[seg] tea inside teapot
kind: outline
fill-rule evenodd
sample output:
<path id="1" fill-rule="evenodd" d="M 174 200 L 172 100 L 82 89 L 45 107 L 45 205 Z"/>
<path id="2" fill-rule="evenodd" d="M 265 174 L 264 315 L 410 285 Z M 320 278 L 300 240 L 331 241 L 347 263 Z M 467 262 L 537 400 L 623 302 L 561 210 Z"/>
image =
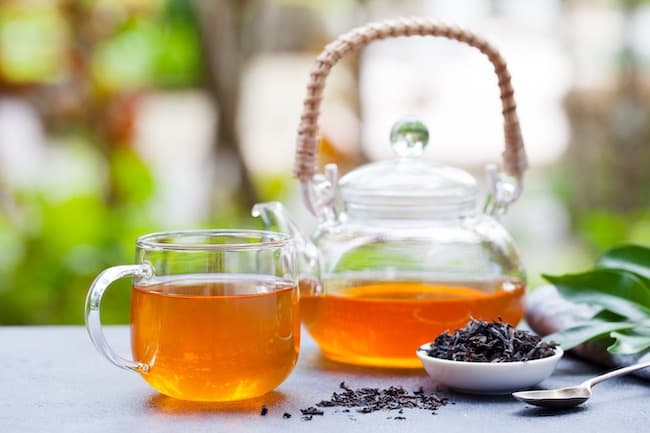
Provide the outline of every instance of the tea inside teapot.
<path id="1" fill-rule="evenodd" d="M 413 348 L 447 330 L 453 330 L 463 327 L 471 316 L 488 320 L 502 319 L 508 323 L 517 324 L 524 314 L 523 297 L 525 284 L 521 280 L 511 279 L 488 281 L 425 282 L 418 279 L 389 281 L 361 279 L 357 276 L 341 276 L 324 280 L 326 295 L 302 295 L 300 303 L 302 321 L 325 355 L 334 360 L 354 364 L 395 367 L 419 367 L 421 363 L 415 358 Z"/>

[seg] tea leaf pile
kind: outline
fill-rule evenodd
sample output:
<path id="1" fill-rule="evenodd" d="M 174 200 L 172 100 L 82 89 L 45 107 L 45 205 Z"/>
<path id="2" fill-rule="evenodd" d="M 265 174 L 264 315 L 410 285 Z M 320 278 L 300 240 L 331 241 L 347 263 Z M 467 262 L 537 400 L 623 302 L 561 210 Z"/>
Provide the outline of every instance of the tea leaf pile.
<path id="1" fill-rule="evenodd" d="M 554 355 L 556 344 L 543 341 L 539 336 L 523 330 L 518 330 L 507 324 L 500 321 L 496 322 L 487 322 L 479 320 L 472 320 L 464 327 L 451 334 L 446 332 L 438 336 L 425 352 L 430 356 L 443 359 L 457 361 L 493 363 L 524 361 L 548 357 Z"/>

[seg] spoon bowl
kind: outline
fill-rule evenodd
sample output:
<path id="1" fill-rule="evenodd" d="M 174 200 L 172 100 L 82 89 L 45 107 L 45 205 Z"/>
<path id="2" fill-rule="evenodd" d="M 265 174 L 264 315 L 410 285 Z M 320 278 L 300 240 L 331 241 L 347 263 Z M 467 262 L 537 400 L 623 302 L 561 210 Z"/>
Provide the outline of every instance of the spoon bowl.
<path id="1" fill-rule="evenodd" d="M 461 392 L 477 394 L 507 394 L 524 389 L 529 389 L 550 376 L 563 355 L 563 350 L 559 347 L 555 347 L 555 353 L 549 357 L 526 361 L 494 363 L 455 361 L 432 357 L 426 353 L 430 348 L 430 342 L 420 347 L 416 353 L 430 377 L 436 382 Z"/>
<path id="2" fill-rule="evenodd" d="M 512 394 L 516 399 L 529 404 L 537 406 L 558 409 L 573 407 L 582 404 L 590 398 L 592 394 L 591 389 L 580 386 L 575 386 L 553 390 L 541 390 L 516 392 Z"/>
<path id="3" fill-rule="evenodd" d="M 513 397 L 523 402 L 536 406 L 553 409 L 562 409 L 577 406 L 588 400 L 592 394 L 592 386 L 615 377 L 631 373 L 638 370 L 650 367 L 650 361 L 634 364 L 626 367 L 611 371 L 605 374 L 587 380 L 576 386 L 552 390 L 548 390 L 517 392 L 513 393 Z"/>

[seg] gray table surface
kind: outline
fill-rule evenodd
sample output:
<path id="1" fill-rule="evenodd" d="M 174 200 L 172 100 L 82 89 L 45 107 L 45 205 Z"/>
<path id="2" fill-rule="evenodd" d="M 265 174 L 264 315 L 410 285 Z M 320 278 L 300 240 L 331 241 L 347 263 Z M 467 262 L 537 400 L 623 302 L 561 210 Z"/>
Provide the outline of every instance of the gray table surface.
<path id="1" fill-rule="evenodd" d="M 402 385 L 411 391 L 423 385 L 426 391 L 435 388 L 423 371 L 365 369 L 330 362 L 321 356 L 314 342 L 304 332 L 300 360 L 292 375 L 274 392 L 254 401 L 224 405 L 183 402 L 162 396 L 149 388 L 138 375 L 114 367 L 101 358 L 91 345 L 84 328 L 79 327 L 0 327 L 0 433 L 58 432 L 211 432 L 344 432 L 492 432 L 555 432 L 570 431 L 601 432 L 650 432 L 650 384 L 634 378 L 615 379 L 598 386 L 593 398 L 583 407 L 560 413 L 548 412 L 533 408 L 506 397 L 483 397 L 446 393 L 453 404 L 442 407 L 434 417 L 429 411 L 405 410 L 406 420 L 386 419 L 396 413 L 378 412 L 369 414 L 334 413 L 330 408 L 324 416 L 305 421 L 301 419 L 299 410 L 329 397 L 343 379 L 351 387 Z M 558 387 L 576 383 L 598 372 L 597 368 L 572 359 L 564 359 L 553 376 L 543 383 L 543 387 Z M 116 348 L 128 353 L 128 327 L 107 328 L 107 335 Z M 260 417 L 260 408 L 265 403 L 269 409 L 268 416 Z M 292 413 L 292 419 L 282 419 L 283 412 Z"/>

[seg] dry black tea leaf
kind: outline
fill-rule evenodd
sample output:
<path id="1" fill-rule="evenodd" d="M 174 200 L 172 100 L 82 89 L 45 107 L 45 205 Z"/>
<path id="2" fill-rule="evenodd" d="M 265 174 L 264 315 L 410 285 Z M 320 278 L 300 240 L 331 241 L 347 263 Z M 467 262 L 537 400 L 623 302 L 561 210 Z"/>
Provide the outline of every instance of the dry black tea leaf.
<path id="1" fill-rule="evenodd" d="M 543 341 L 540 337 L 528 331 L 516 329 L 500 320 L 495 322 L 487 322 L 473 319 L 464 327 L 451 334 L 446 332 L 438 336 L 431 345 L 429 349 L 424 351 L 427 355 L 442 359 L 458 361 L 495 363 L 525 361 L 549 357 L 555 354 L 556 343 Z"/>
<path id="2" fill-rule="evenodd" d="M 303 416 L 304 415 L 322 415 L 325 413 L 321 410 L 317 409 L 318 408 L 311 406 L 313 407 L 309 407 L 306 409 L 302 409 L 300 410 Z"/>
<path id="3" fill-rule="evenodd" d="M 342 381 L 339 386 L 344 392 L 334 392 L 329 400 L 324 400 L 316 404 L 316 407 L 324 408 L 331 407 L 345 408 L 341 412 L 348 412 L 352 408 L 358 413 L 365 414 L 383 410 L 396 410 L 400 415 L 404 413 L 403 409 L 424 409 L 432 412 L 447 403 L 447 399 L 440 397 L 436 394 L 426 394 L 421 386 L 416 392 L 410 393 L 400 386 L 392 386 L 384 389 L 374 388 L 366 388 L 352 389 Z M 301 410 L 304 420 L 310 420 L 312 415 L 322 415 L 323 411 L 314 414 L 315 407 Z M 393 419 L 406 419 L 402 416 L 398 416 Z"/>
<path id="4" fill-rule="evenodd" d="M 315 407 L 312 406 L 305 409 L 301 409 L 300 411 L 302 415 L 302 419 L 307 421 L 312 420 L 313 416 L 320 416 L 324 415 L 324 411 L 321 410 Z"/>

